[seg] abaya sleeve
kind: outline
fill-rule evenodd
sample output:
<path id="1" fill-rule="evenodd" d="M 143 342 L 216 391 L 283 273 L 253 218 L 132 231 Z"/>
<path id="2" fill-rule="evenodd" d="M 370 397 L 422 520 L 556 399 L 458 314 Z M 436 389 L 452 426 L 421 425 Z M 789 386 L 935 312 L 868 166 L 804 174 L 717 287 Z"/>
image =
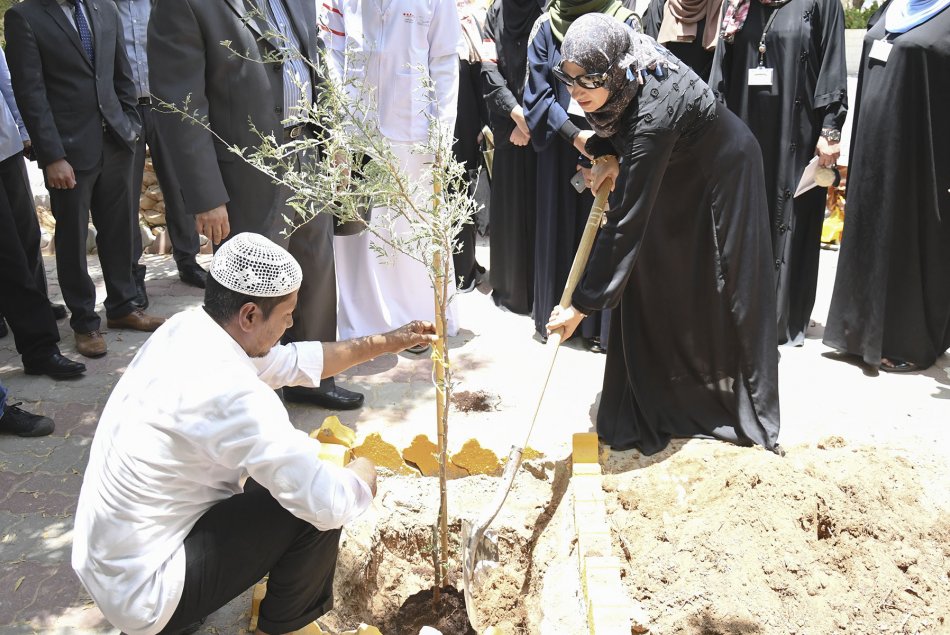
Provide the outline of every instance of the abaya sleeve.
<path id="1" fill-rule="evenodd" d="M 509 88 L 507 82 L 500 72 L 497 62 L 497 50 L 495 44 L 499 29 L 500 3 L 495 2 L 489 10 L 487 17 L 484 31 L 485 45 L 491 44 L 490 49 L 496 51 L 496 57 L 490 60 L 482 59 L 481 67 L 482 89 L 485 103 L 491 112 L 502 117 L 510 117 L 510 113 L 518 104 L 517 99 Z"/>
<path id="2" fill-rule="evenodd" d="M 848 108 L 847 95 L 847 72 L 845 54 L 844 29 L 844 14 L 841 3 L 835 0 L 827 0 L 819 5 L 821 9 L 820 51 L 821 58 L 814 96 L 814 108 L 823 120 L 822 127 L 841 130 L 846 117 Z"/>
<path id="3" fill-rule="evenodd" d="M 664 129 L 636 134 L 624 153 L 620 181 L 625 184 L 620 205 L 608 212 L 606 223 L 597 237 L 584 277 L 572 297 L 572 304 L 584 314 L 613 307 L 619 303 L 622 293 L 636 261 L 640 246 L 676 141 L 680 133 L 674 130 Z"/>
<path id="4" fill-rule="evenodd" d="M 571 141 L 580 129 L 571 122 L 568 114 L 558 101 L 550 70 L 553 66 L 555 56 L 559 56 L 555 48 L 549 25 L 542 23 L 532 30 L 532 36 L 527 53 L 528 60 L 526 81 L 523 98 L 526 122 L 531 132 L 532 146 L 539 152 L 543 151 L 559 136 Z"/>

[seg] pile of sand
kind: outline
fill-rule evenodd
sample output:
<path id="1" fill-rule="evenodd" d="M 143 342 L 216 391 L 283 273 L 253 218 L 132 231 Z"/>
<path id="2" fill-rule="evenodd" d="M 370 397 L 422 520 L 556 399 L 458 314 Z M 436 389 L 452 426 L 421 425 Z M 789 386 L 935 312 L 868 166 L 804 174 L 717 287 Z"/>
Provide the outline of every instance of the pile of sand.
<path id="1" fill-rule="evenodd" d="M 947 475 L 930 464 L 912 460 L 891 451 L 871 447 L 849 448 L 841 438 L 831 438 L 815 446 L 792 448 L 784 459 L 763 451 L 738 448 L 726 444 L 704 443 L 646 466 L 606 477 L 605 485 L 618 553 L 626 559 L 625 583 L 632 598 L 639 600 L 651 617 L 654 633 L 941 633 L 950 626 L 950 519 L 947 509 Z"/>

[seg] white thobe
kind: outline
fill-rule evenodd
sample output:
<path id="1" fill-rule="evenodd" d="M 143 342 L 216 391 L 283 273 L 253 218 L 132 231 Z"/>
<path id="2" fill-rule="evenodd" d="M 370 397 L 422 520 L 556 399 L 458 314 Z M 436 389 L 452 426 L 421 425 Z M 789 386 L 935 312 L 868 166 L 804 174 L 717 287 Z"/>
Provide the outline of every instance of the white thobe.
<path id="1" fill-rule="evenodd" d="M 72 566 L 108 621 L 130 635 L 149 635 L 160 631 L 172 616 L 180 600 L 185 576 L 184 540 L 198 519 L 214 504 L 242 491 L 242 482 L 249 476 L 269 490 L 285 509 L 321 530 L 337 528 L 359 515 L 373 500 L 368 486 L 351 471 L 318 460 L 320 443 L 294 428 L 274 388 L 286 385 L 318 386 L 323 368 L 322 345 L 313 341 L 275 347 L 263 358 L 252 358 L 200 308 L 176 314 L 146 341 L 110 395 L 95 433 L 76 511 Z"/>
<path id="2" fill-rule="evenodd" d="M 419 198 L 431 196 L 431 155 L 413 154 L 412 145 L 427 141 L 431 117 L 445 133 L 447 157 L 450 153 L 457 109 L 458 85 L 458 46 L 462 34 L 454 0 L 317 0 L 321 34 L 327 50 L 331 77 L 345 84 L 352 99 L 371 106 L 366 114 L 392 144 L 393 151 L 410 181 L 424 183 Z M 386 331 L 416 319 L 434 320 L 435 312 L 432 287 L 426 268 L 419 262 L 390 249 L 367 233 L 333 239 L 337 274 L 339 339 L 345 339 Z M 373 228 L 385 234 L 390 226 L 388 208 L 373 209 Z M 447 331 L 451 336 L 458 332 L 455 304 L 449 303 Z M 401 218 L 395 221 L 393 230 L 402 235 L 410 231 L 408 220 Z M 425 69 L 431 80 L 434 94 L 430 100 L 423 89 L 424 73 L 419 68 Z M 374 243 L 388 254 L 382 260 L 369 244 Z M 450 296 L 455 293 L 454 276 L 449 269 Z M 444 256 L 451 267 L 451 253 Z"/>

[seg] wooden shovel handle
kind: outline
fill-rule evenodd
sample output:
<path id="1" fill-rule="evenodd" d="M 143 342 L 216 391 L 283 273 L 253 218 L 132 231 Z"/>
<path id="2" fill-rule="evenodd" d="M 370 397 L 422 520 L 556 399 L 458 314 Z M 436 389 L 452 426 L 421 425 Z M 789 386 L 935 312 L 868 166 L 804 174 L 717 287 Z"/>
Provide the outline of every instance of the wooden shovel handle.
<path id="1" fill-rule="evenodd" d="M 609 179 L 604 181 L 598 191 L 576 253 L 572 265 L 559 305 L 563 309 L 569 308 L 572 304 L 571 298 L 582 276 L 585 269 L 596 238 L 597 233 L 602 224 L 612 183 Z"/>

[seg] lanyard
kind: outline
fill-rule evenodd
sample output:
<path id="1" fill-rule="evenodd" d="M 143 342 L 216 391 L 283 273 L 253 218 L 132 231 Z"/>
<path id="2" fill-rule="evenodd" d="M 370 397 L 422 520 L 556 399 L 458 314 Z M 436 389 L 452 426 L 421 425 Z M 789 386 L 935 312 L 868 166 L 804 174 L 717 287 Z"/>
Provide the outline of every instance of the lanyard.
<path id="1" fill-rule="evenodd" d="M 764 63 L 766 48 L 767 48 L 765 43 L 766 37 L 778 12 L 783 7 L 779 7 L 774 9 L 768 19 L 763 30 L 758 47 L 759 57 L 759 67 L 764 67 Z"/>

